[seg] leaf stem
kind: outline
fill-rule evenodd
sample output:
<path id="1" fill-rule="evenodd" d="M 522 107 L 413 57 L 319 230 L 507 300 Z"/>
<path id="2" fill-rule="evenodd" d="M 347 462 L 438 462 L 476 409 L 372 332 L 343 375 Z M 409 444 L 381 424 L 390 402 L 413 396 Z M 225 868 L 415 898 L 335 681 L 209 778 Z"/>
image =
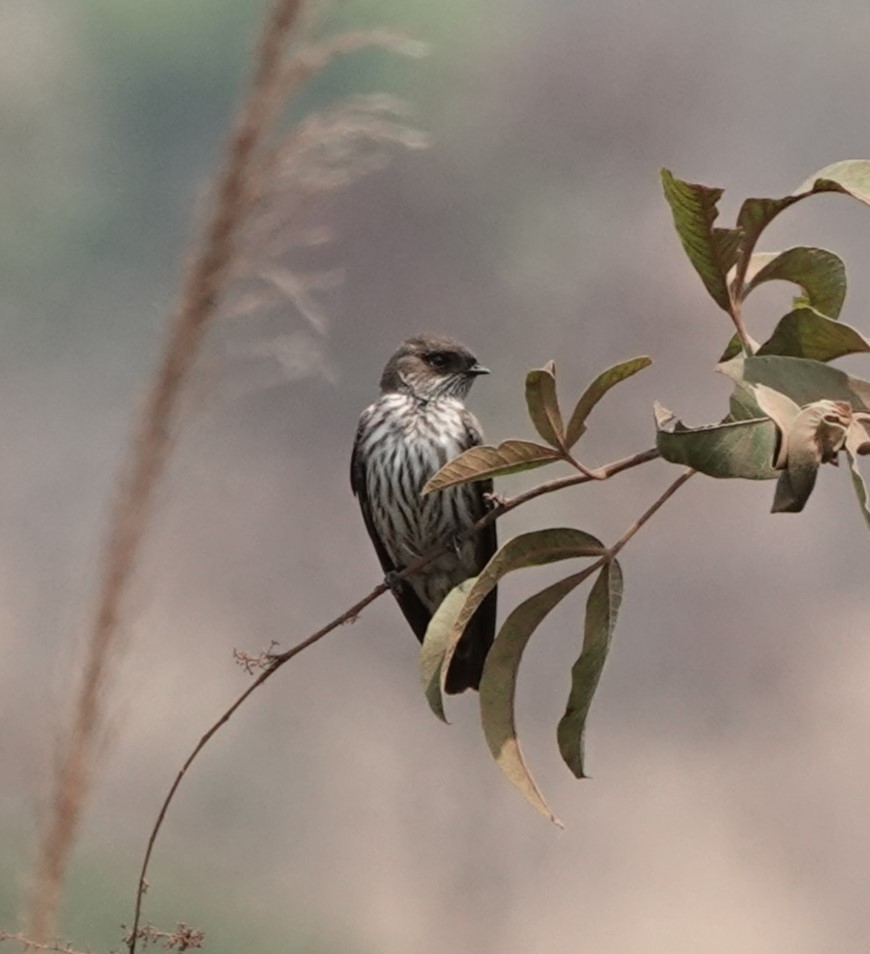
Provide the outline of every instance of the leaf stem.
<path id="1" fill-rule="evenodd" d="M 565 461 L 590 480 L 604 480 L 608 475 L 604 474 L 601 470 L 593 470 L 587 467 L 566 450 L 565 453 Z"/>
<path id="2" fill-rule="evenodd" d="M 744 229 L 744 243 L 735 266 L 734 278 L 728 287 L 729 307 L 729 313 L 731 317 L 745 354 L 749 356 L 753 355 L 757 349 L 757 345 L 749 334 L 744 322 L 742 314 L 742 305 L 747 293 L 745 281 L 752 255 L 760 233 L 748 238 Z"/>
<path id="3" fill-rule="evenodd" d="M 686 471 L 671 484 L 667 489 L 626 531 L 623 535 L 609 550 L 611 560 L 621 551 L 628 542 L 655 514 L 697 471 L 691 469 Z"/>
<path id="4" fill-rule="evenodd" d="M 535 498 L 564 488 L 589 482 L 595 480 L 603 480 L 629 469 L 661 457 L 657 449 L 651 449 L 603 466 L 592 472 L 584 469 L 579 475 L 552 479 L 510 498 L 501 498 L 494 509 L 477 523 L 468 533 L 474 533 L 519 506 Z"/>
<path id="5" fill-rule="evenodd" d="M 755 343 L 749 334 L 742 317 L 742 303 L 739 288 L 742 288 L 742 278 L 738 287 L 737 284 L 737 278 L 735 278 L 735 286 L 738 290 L 731 289 L 729 312 L 735 327 L 736 332 L 744 351 L 747 356 L 751 356 L 755 353 L 756 347 Z"/>

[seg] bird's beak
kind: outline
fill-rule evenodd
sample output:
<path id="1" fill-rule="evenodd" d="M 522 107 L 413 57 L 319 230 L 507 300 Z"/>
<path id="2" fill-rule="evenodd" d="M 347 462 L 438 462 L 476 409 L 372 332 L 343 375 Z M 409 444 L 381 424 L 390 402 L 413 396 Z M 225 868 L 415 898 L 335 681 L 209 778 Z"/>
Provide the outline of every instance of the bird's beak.
<path id="1" fill-rule="evenodd" d="M 478 363 L 474 363 L 471 367 L 468 368 L 467 373 L 473 376 L 487 374 L 491 373 L 489 369 L 483 366 Z"/>

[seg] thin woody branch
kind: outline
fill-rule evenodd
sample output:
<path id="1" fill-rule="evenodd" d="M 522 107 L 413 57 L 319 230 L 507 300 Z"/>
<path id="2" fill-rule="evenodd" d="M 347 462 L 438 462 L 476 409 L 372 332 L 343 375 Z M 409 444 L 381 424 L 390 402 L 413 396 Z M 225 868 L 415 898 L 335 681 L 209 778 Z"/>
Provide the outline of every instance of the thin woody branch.
<path id="1" fill-rule="evenodd" d="M 368 594 L 332 620 L 297 644 L 284 652 L 272 655 L 267 667 L 206 732 L 200 739 L 178 772 L 162 804 L 149 836 L 138 883 L 133 922 L 128 942 L 129 954 L 135 954 L 143 900 L 147 887 L 147 874 L 152 852 L 170 805 L 185 775 L 199 754 L 220 728 L 229 720 L 248 698 L 288 661 L 346 623 L 354 622 L 363 610 L 391 588 L 384 581 L 372 589 Z M 514 509 L 538 497 L 572 486 L 610 477 L 655 459 L 660 455 L 652 449 L 611 463 L 600 468 L 596 472 L 604 477 L 580 474 L 548 481 L 510 498 L 498 498 L 494 507 L 470 528 L 459 536 L 459 540 L 469 538 Z M 424 556 L 394 575 L 392 582 L 398 582 L 421 571 L 446 550 L 448 546 L 456 545 L 453 541 Z"/>
<path id="2" fill-rule="evenodd" d="M 616 556 L 628 542 L 659 510 L 697 471 L 689 469 L 676 479 L 662 495 L 632 524 L 618 541 L 609 550 L 611 558 Z"/>

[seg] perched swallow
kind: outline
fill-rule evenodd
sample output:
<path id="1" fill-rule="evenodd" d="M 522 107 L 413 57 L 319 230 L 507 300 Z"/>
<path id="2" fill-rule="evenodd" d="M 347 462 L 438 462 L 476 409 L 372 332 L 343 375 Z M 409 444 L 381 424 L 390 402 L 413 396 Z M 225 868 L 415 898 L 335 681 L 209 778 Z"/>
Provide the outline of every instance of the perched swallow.
<path id="1" fill-rule="evenodd" d="M 392 587 L 396 600 L 418 639 L 422 641 L 433 614 L 452 587 L 479 573 L 498 547 L 495 524 L 458 543 L 457 537 L 488 512 L 487 494 L 492 492 L 491 480 L 455 486 L 421 497 L 423 485 L 444 463 L 483 440 L 479 423 L 463 403 L 476 376 L 489 373 L 468 349 L 451 338 L 425 334 L 405 340 L 387 363 L 380 380 L 381 397 L 362 412 L 356 434 L 351 463 L 351 486 L 359 501 L 365 524 L 385 574 L 389 577 L 441 545 L 450 547 L 421 571 Z M 447 693 L 457 693 L 479 686 L 484 660 L 494 638 L 497 593 L 493 589 L 470 620 L 453 656 L 446 683 Z"/>

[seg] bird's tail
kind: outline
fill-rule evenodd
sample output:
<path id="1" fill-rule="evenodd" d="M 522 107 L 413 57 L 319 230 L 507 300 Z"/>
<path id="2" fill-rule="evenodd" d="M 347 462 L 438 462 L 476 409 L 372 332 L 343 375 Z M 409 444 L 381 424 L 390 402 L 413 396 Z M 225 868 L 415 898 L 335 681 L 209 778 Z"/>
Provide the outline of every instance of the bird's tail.
<path id="1" fill-rule="evenodd" d="M 494 589 L 482 603 L 470 620 L 463 635 L 457 645 L 450 666 L 445 685 L 448 694 L 457 694 L 469 689 L 478 690 L 486 657 L 493 642 L 495 630 L 496 593 Z"/>

